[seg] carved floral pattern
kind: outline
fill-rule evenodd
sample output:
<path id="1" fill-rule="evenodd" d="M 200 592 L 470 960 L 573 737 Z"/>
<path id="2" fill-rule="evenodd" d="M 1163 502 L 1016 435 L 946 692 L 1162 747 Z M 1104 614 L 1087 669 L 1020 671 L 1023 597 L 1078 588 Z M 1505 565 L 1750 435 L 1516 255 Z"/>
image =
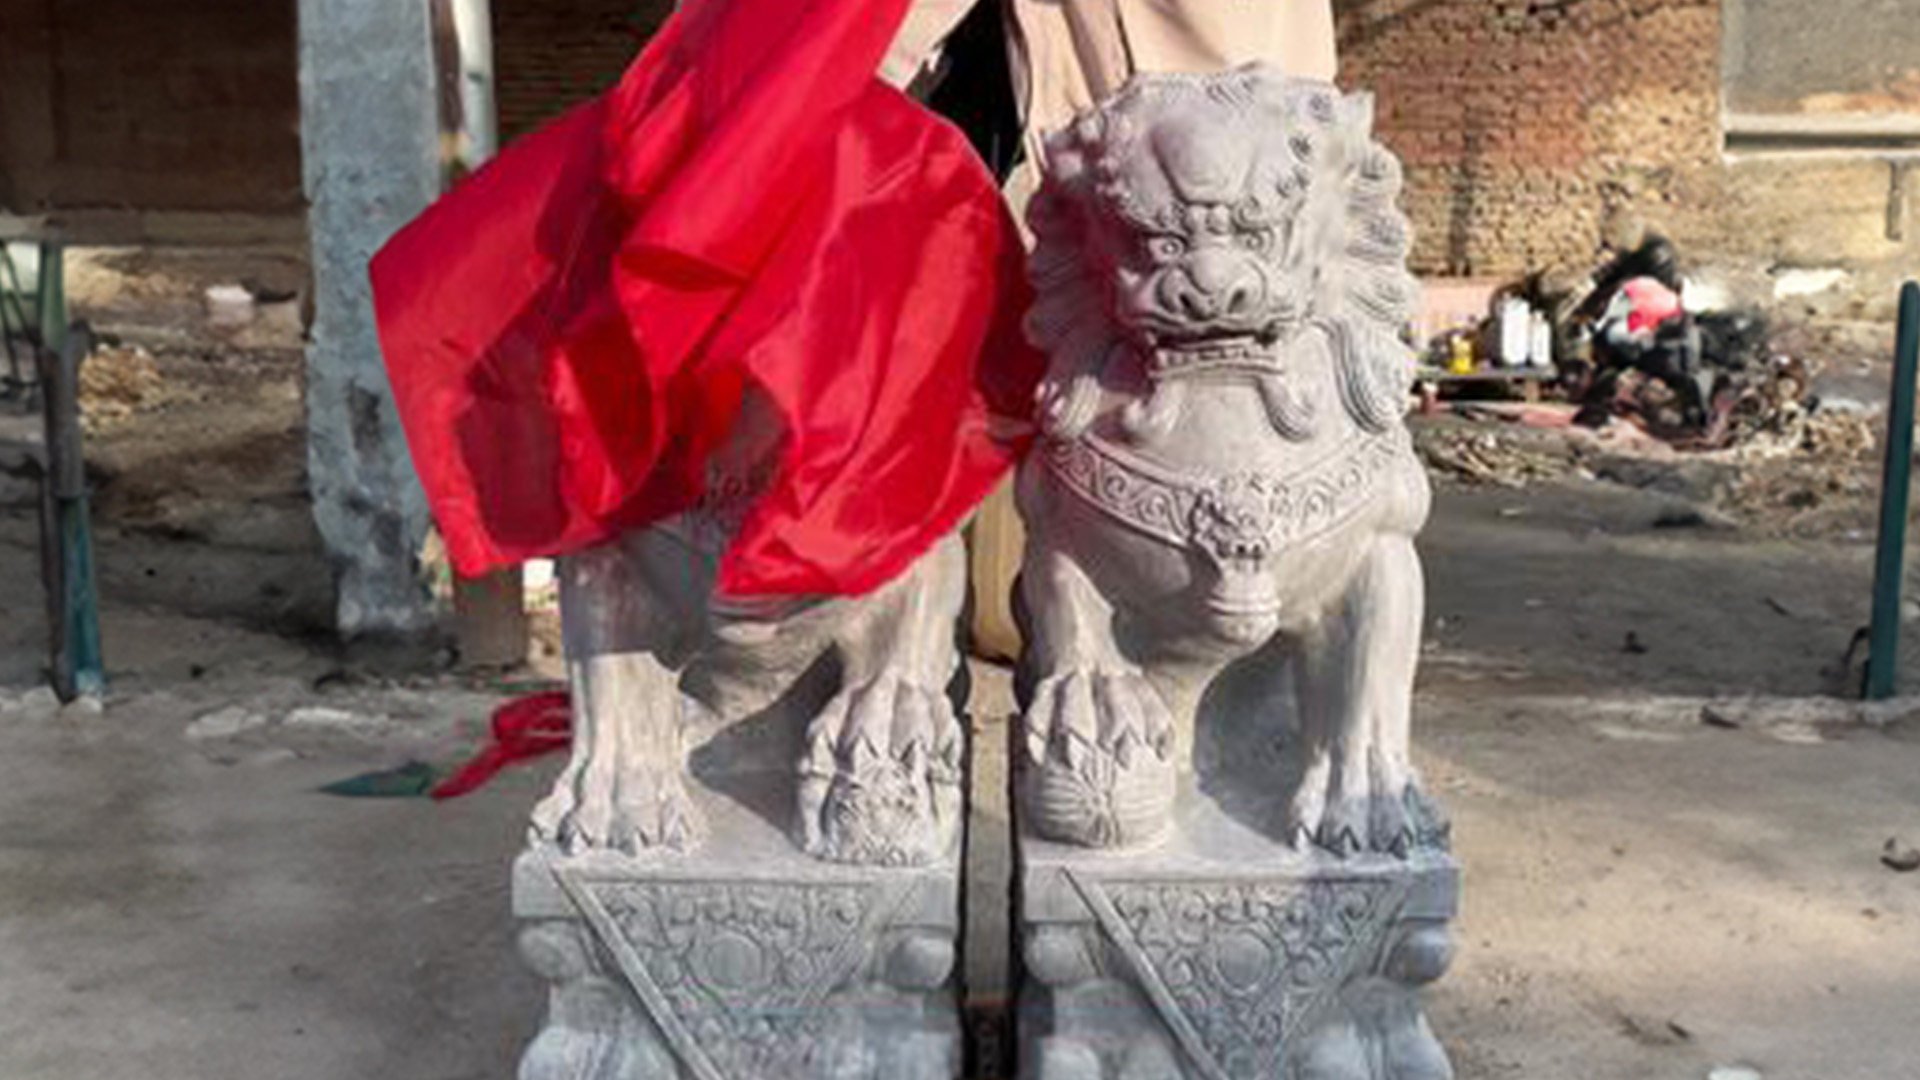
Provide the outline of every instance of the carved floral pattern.
<path id="1" fill-rule="evenodd" d="M 828 1075 L 838 1039 L 833 1024 L 851 1012 L 826 1006 L 827 1000 L 859 975 L 863 944 L 898 903 L 889 890 L 866 884 L 577 880 L 569 890 L 684 1064 L 698 1080 L 776 1077 L 795 1079 Z"/>
<path id="2" fill-rule="evenodd" d="M 1316 462 L 1292 474 L 1253 472 L 1219 475 L 1189 474 L 1160 464 L 1094 436 L 1049 441 L 1044 448 L 1046 464 L 1068 492 L 1127 527 L 1180 548 L 1198 548 L 1219 562 L 1265 556 L 1272 548 L 1303 543 L 1337 527 L 1372 501 L 1382 474 L 1409 449 L 1404 431 L 1397 429 L 1385 435 L 1356 437 Z"/>
<path id="3" fill-rule="evenodd" d="M 1090 905 L 1193 1060 L 1210 1080 L 1247 1080 L 1277 1076 L 1294 1039 L 1314 1027 L 1323 1011 L 1379 949 L 1398 912 L 1405 887 L 1388 878 L 1332 878 L 1291 882 L 1079 882 Z"/>

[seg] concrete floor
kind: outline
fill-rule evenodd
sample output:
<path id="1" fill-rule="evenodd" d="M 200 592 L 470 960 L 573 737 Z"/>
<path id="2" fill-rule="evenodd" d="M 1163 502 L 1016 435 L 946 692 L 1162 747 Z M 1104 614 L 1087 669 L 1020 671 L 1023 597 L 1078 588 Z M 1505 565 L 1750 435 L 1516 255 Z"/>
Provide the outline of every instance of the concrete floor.
<path id="1" fill-rule="evenodd" d="M 1727 693 L 1816 694 L 1865 607 L 1867 553 L 1861 544 L 1758 544 L 1732 534 L 1652 529 L 1658 500 L 1610 489 L 1543 488 L 1522 493 L 1444 492 L 1428 541 L 1431 628 L 1416 732 L 1432 787 L 1449 803 L 1468 880 L 1457 964 L 1433 996 L 1432 1015 L 1465 1080 L 1705 1079 L 1715 1067 L 1747 1066 L 1770 1080 L 1879 1080 L 1920 1075 L 1920 874 L 1894 874 L 1877 859 L 1889 835 L 1920 845 L 1920 724 L 1715 727 L 1698 721 L 1701 702 Z M 110 604 L 107 629 L 119 690 L 104 715 L 53 712 L 22 693 L 36 637 L 29 533 L 0 529 L 0 629 L 0 832 L 0 1080 L 451 1080 L 508 1077 L 541 1012 L 540 989 L 514 958 L 505 873 L 550 765 L 516 771 L 463 801 L 351 800 L 316 794 L 318 785 L 369 768 L 459 755 L 491 698 L 449 682 L 339 679 L 324 654 L 232 623 Z M 196 717 L 236 704 L 269 721 L 234 738 L 189 740 L 182 733 Z M 1004 680 L 982 677 L 980 747 L 986 767 L 1003 730 Z M 337 711 L 290 725 L 288 711 L 317 704 Z M 985 960 L 970 971 L 984 985 L 995 975 Z M 1621 648 L 1630 629 L 1648 651 Z"/>

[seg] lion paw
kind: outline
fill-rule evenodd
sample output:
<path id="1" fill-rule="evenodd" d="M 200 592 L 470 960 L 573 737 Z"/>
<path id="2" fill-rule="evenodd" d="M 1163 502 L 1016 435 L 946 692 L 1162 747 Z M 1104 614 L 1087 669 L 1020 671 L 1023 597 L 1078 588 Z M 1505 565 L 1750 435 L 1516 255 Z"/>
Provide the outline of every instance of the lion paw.
<path id="1" fill-rule="evenodd" d="M 603 849 L 638 854 L 658 849 L 686 852 L 698 846 L 704 834 L 703 821 L 678 773 L 632 770 L 612 779 L 585 774 L 549 796 L 549 804 L 558 799 L 561 805 L 545 805 L 536 817 L 536 835 L 561 847 L 570 856 Z"/>
<path id="2" fill-rule="evenodd" d="M 836 696 L 808 728 L 806 753 L 800 765 L 799 808 L 802 847 L 817 858 L 866 865 L 925 865 L 949 851 L 957 835 L 962 803 L 960 789 L 963 743 L 959 721 L 946 695 L 889 670 Z"/>
<path id="3" fill-rule="evenodd" d="M 1372 755 L 1365 781 L 1343 783 L 1337 772 L 1329 772 L 1327 780 L 1316 780 L 1312 771 L 1290 803 L 1287 832 L 1296 848 L 1318 847 L 1342 859 L 1372 852 L 1405 859 L 1417 850 L 1445 850 L 1449 844 L 1449 825 L 1436 803 L 1426 796 L 1408 770 L 1387 768 L 1377 755 Z"/>
<path id="4" fill-rule="evenodd" d="M 1171 823 L 1176 771 L 1173 761 L 1174 722 L 1159 694 L 1140 673 L 1121 670 L 1074 670 L 1042 680 L 1023 719 L 1026 754 L 1025 800 L 1029 819 L 1038 833 L 1049 838 L 1091 847 L 1133 846 L 1156 839 Z"/>

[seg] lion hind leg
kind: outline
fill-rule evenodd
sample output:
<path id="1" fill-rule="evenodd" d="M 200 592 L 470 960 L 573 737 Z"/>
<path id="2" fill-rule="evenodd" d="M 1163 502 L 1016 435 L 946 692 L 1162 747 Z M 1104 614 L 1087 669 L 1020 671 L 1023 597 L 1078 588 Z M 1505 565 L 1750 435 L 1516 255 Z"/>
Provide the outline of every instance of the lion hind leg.
<path id="1" fill-rule="evenodd" d="M 649 531 L 562 560 L 560 571 L 562 619 L 574 716 L 574 743 L 569 761 L 550 795 L 535 809 L 532 826 L 535 836 L 576 852 L 601 848 L 635 852 L 657 848 L 688 850 L 698 843 L 702 825 L 685 786 L 684 708 L 676 671 L 666 658 L 679 654 L 686 623 L 676 618 L 684 604 L 658 585 L 661 560 L 679 561 L 687 555 L 669 539 Z"/>

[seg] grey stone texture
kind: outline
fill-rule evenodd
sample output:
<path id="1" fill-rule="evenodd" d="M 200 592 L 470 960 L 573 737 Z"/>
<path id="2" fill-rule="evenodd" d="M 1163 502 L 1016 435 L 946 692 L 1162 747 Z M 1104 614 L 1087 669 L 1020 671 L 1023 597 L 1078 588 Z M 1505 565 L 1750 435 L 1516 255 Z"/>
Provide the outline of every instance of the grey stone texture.
<path id="1" fill-rule="evenodd" d="M 1344 860 L 1320 852 L 1300 853 L 1196 805 L 1188 808 L 1179 836 L 1148 853 L 1099 852 L 1022 836 L 1019 868 L 1022 985 L 1017 1018 L 1021 1075 L 1029 1080 L 1438 1080 L 1453 1076 L 1447 1057 L 1422 1014 L 1417 992 L 1445 972 L 1454 950 L 1448 926 L 1457 909 L 1459 873 L 1450 855 L 1426 850 L 1406 859 L 1378 855 Z"/>
<path id="2" fill-rule="evenodd" d="M 737 793 L 743 774 L 772 785 L 788 803 L 768 813 L 802 850 L 824 860 L 860 865 L 925 865 L 941 861 L 958 844 L 963 810 L 960 782 L 965 739 L 949 690 L 959 670 L 957 627 L 965 590 L 964 554 L 957 537 L 947 537 L 896 580 L 865 596 L 747 606 L 731 604 L 713 594 L 714 567 L 737 522 L 738 495 L 729 506 L 711 505 L 561 561 L 561 616 L 574 704 L 575 734 L 569 763 L 533 816 L 534 834 L 568 851 L 695 852 L 707 844 L 705 813 L 693 795 L 694 779 Z"/>
<path id="3" fill-rule="evenodd" d="M 1397 161 L 1371 137 L 1371 100 L 1254 65 L 1211 75 L 1143 75 L 1050 141 L 1045 183 L 1031 207 L 1037 300 L 1028 328 L 1052 359 L 1040 406 L 1043 443 L 1021 468 L 1018 496 L 1029 539 L 1020 585 L 1026 622 L 1015 749 L 1020 942 L 1028 976 L 1021 1011 L 1021 1074 L 1033 1080 L 1253 1080 L 1437 1080 L 1452 1074 L 1414 993 L 1446 969 L 1457 889 L 1445 818 L 1424 793 L 1409 756 L 1413 689 L 1425 588 L 1413 538 L 1427 518 L 1430 490 L 1403 423 L 1412 358 L 1398 336 L 1415 298 Z"/>
<path id="4" fill-rule="evenodd" d="M 379 246 L 438 197 L 443 180 L 439 156 L 439 113 L 427 5 L 356 0 L 301 0 L 299 7 L 301 123 L 305 191 L 308 199 L 314 298 L 306 387 L 309 484 L 317 525 L 337 572 L 339 628 L 344 635 L 410 633 L 427 628 L 433 616 L 418 557 L 430 523 L 387 382 L 374 320 L 368 265 Z"/>
<path id="5" fill-rule="evenodd" d="M 965 735 L 951 693 L 963 682 L 956 636 L 965 595 L 965 554 L 957 537 L 946 537 L 896 580 L 865 596 L 740 603 L 714 593 L 715 571 L 780 434 L 769 413 L 751 408 L 715 464 L 706 504 L 560 563 L 561 609 L 575 724 L 571 759 L 532 816 L 532 845 L 515 874 L 515 902 L 526 959 L 551 986 L 549 1020 L 522 1058 L 522 1080 L 944 1080 L 959 1074 L 961 1046 L 957 969 Z"/>
<path id="6" fill-rule="evenodd" d="M 516 863 L 513 896 L 523 956 L 550 987 L 547 1024 L 524 1052 L 518 1075 L 526 1080 L 949 1080 L 959 1073 L 961 1048 L 956 969 L 960 917 L 958 851 L 919 867 L 871 867 L 829 863 L 804 855 L 769 817 L 783 800 L 754 809 L 696 784 L 692 798 L 708 828 L 706 845 L 690 856 L 661 851 L 639 856 L 601 850 L 569 856 L 549 844 L 535 844 Z M 759 777 L 762 791 L 779 792 L 786 776 Z"/>

